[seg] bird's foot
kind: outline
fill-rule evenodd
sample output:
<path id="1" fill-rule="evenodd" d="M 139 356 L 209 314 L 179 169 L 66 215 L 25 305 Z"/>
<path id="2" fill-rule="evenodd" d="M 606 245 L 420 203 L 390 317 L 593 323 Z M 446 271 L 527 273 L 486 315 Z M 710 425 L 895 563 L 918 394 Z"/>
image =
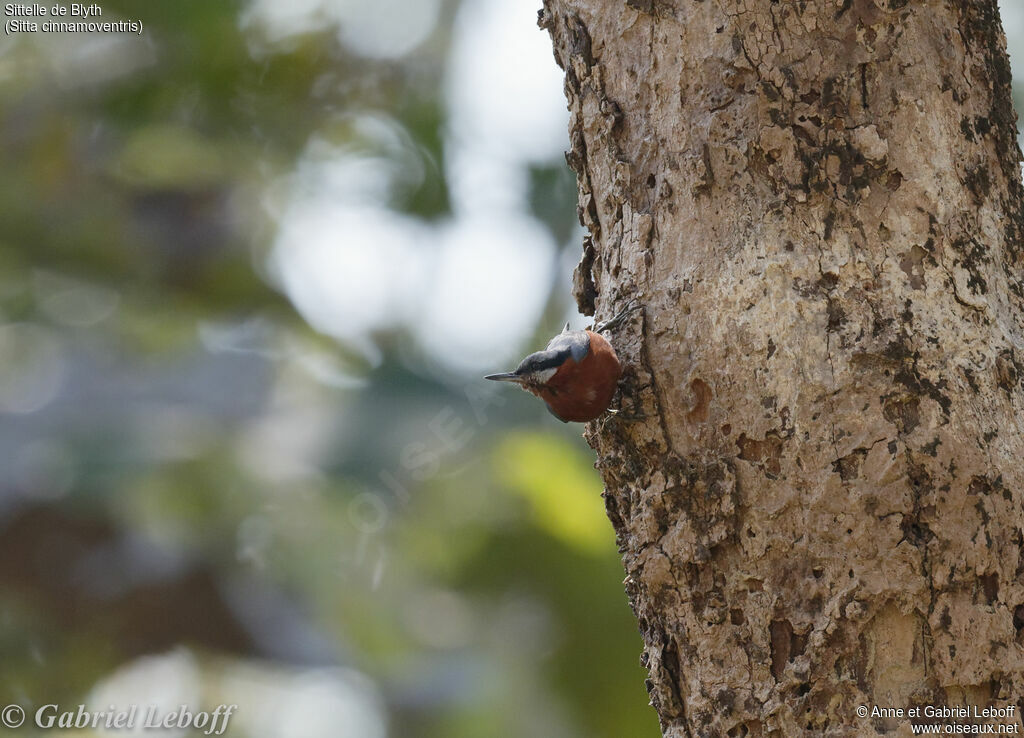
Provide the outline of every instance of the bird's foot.
<path id="1" fill-rule="evenodd" d="M 613 330 L 621 325 L 629 315 L 633 311 L 644 308 L 638 301 L 638 298 L 634 297 L 629 300 L 624 308 L 618 313 L 608 320 L 597 324 L 593 330 L 598 333 L 608 330 Z"/>
<path id="2" fill-rule="evenodd" d="M 605 411 L 614 419 L 626 422 L 634 422 L 641 421 L 651 416 L 644 414 L 628 413 L 621 409 L 614 409 L 610 408 Z"/>

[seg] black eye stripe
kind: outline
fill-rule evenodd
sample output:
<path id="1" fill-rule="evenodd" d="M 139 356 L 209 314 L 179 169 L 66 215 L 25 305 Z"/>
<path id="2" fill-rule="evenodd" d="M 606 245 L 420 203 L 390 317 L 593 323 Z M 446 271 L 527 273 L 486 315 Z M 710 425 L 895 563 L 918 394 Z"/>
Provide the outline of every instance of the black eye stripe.
<path id="1" fill-rule="evenodd" d="M 556 368 L 566 361 L 569 356 L 569 351 L 545 351 L 532 354 L 524 359 L 516 371 L 520 374 L 538 372 L 550 369 Z"/>

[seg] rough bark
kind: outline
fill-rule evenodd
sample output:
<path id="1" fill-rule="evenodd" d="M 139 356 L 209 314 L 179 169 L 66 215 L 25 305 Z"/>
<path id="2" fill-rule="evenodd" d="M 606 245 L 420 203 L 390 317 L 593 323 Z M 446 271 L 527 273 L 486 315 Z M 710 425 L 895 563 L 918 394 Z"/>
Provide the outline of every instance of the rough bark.
<path id="1" fill-rule="evenodd" d="M 590 231 L 574 285 L 581 309 L 607 316 L 633 295 L 643 295 L 645 313 L 614 337 L 627 369 L 622 408 L 646 418 L 599 421 L 589 428 L 627 576 L 626 587 L 644 638 L 649 691 L 666 736 L 910 735 L 908 719 L 858 718 L 857 706 L 1014 705 L 1024 711 L 1024 432 L 1024 294 L 1022 262 L 1024 211 L 1008 61 L 995 2 L 639 0 L 546 0 L 538 22 L 551 33 L 571 113 L 569 162 L 578 174 L 581 220 Z"/>

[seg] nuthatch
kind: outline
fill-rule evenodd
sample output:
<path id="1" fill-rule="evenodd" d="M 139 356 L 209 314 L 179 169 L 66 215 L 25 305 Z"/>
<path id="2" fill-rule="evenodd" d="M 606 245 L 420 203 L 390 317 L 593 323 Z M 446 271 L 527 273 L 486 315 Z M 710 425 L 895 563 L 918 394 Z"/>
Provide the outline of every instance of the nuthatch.
<path id="1" fill-rule="evenodd" d="M 587 422 L 595 419 L 607 410 L 616 390 L 623 369 L 612 346 L 599 332 L 617 327 L 632 310 L 638 307 L 632 300 L 619 314 L 592 329 L 569 331 L 568 322 L 562 332 L 551 339 L 545 350 L 527 355 L 514 371 L 485 376 L 490 380 L 514 382 L 544 401 L 552 415 L 564 422 Z"/>

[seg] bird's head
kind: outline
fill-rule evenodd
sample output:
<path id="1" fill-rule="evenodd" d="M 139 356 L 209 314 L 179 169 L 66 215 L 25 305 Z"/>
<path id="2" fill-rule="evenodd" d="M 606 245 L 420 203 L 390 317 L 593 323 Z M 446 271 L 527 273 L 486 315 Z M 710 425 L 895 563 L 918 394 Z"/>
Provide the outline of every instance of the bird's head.
<path id="1" fill-rule="evenodd" d="M 487 380 L 514 382 L 528 390 L 533 390 L 543 387 L 557 372 L 566 359 L 562 352 L 549 350 L 532 353 L 525 357 L 515 370 L 485 376 Z"/>

